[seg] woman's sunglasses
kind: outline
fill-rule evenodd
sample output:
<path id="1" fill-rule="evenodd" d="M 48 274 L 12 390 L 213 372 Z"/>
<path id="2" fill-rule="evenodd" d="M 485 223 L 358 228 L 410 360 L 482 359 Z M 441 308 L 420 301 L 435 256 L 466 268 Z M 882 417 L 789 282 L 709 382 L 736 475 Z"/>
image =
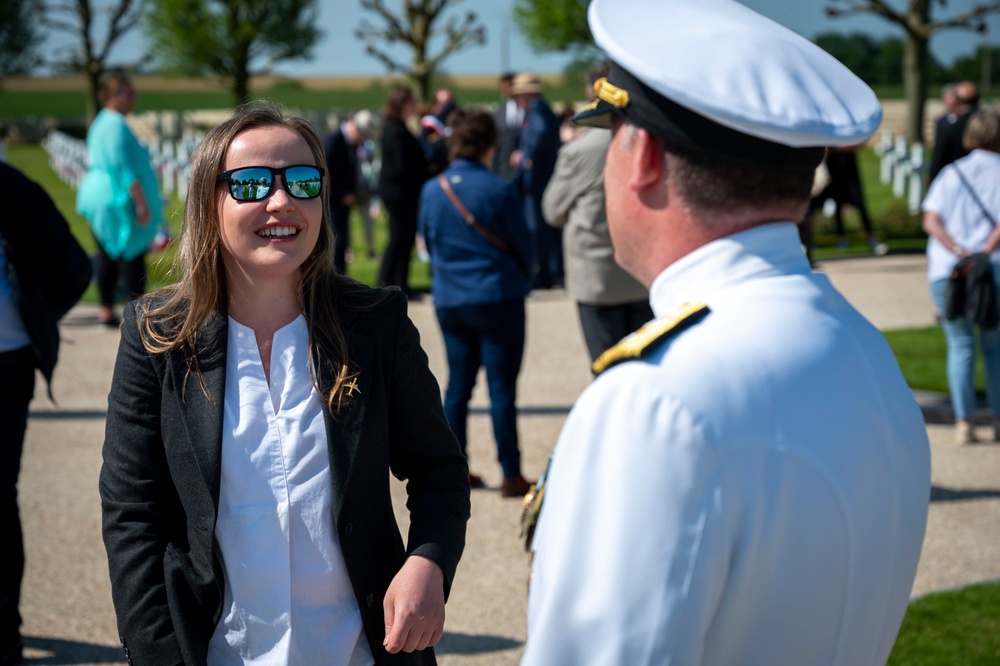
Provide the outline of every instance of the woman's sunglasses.
<path id="1" fill-rule="evenodd" d="M 242 202 L 263 201 L 272 193 L 276 176 L 281 175 L 284 188 L 291 197 L 298 199 L 311 199 L 320 196 L 324 169 L 310 165 L 292 165 L 279 168 L 263 166 L 250 166 L 224 171 L 217 176 L 217 183 L 228 182 L 229 192 L 234 200 Z"/>

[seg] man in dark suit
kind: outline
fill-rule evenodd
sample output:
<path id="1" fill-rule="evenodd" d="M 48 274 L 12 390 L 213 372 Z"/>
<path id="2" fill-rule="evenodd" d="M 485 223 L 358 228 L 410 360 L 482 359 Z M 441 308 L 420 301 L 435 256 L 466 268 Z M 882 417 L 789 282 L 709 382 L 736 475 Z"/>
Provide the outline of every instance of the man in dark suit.
<path id="1" fill-rule="evenodd" d="M 497 150 L 494 156 L 492 170 L 499 175 L 509 180 L 514 173 L 510 161 L 511 154 L 518 148 L 524 116 L 524 112 L 517 104 L 511 94 L 511 88 L 515 74 L 511 72 L 506 72 L 500 78 L 500 89 L 504 99 L 497 108 L 494 117 L 498 131 L 498 141 Z"/>
<path id="2" fill-rule="evenodd" d="M 970 152 L 963 146 L 963 136 L 970 117 L 978 107 L 979 97 L 976 85 L 968 80 L 956 84 L 950 91 L 947 87 L 942 95 L 949 112 L 937 120 L 934 146 L 930 168 L 928 183 L 932 181 L 945 166 L 965 156 Z"/>
<path id="3" fill-rule="evenodd" d="M 338 128 L 327 134 L 323 142 L 330 182 L 330 207 L 335 236 L 335 264 L 338 271 L 342 274 L 346 273 L 346 259 L 350 244 L 349 220 L 351 207 L 355 204 L 357 194 L 356 190 L 360 171 L 357 155 L 357 149 L 369 136 L 370 128 L 361 126 L 352 115 L 343 121 Z"/>
<path id="4" fill-rule="evenodd" d="M 12 665 L 21 662 L 22 646 L 19 628 L 21 619 L 18 609 L 24 562 L 23 542 L 16 491 L 30 399 L 34 393 L 36 368 L 41 371 L 51 391 L 51 382 L 58 355 L 59 337 L 57 322 L 78 300 L 89 283 L 92 272 L 90 261 L 71 233 L 67 223 L 43 189 L 12 167 L 0 162 L 0 190 L 7 207 L 0 219 L 0 385 L 0 540 L 4 544 L 0 551 L 0 666 Z"/>
<path id="5" fill-rule="evenodd" d="M 542 85 L 539 79 L 531 75 L 522 74 L 515 77 L 510 90 L 518 105 L 526 113 L 518 148 L 511 156 L 510 163 L 514 169 L 513 178 L 518 185 L 524 203 L 526 223 L 534 238 L 536 271 L 534 281 L 534 288 L 546 289 L 563 284 L 564 278 L 562 248 L 562 230 L 545 224 L 541 208 L 542 197 L 554 171 L 558 152 L 561 144 L 559 133 L 560 122 L 542 96 Z"/>

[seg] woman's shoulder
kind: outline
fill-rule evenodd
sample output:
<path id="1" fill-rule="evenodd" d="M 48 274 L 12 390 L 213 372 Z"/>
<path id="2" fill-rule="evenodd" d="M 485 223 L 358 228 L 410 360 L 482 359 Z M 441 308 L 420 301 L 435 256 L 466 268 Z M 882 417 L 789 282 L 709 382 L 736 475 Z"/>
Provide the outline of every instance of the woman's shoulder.
<path id="1" fill-rule="evenodd" d="M 347 277 L 340 276 L 336 288 L 340 306 L 347 312 L 366 313 L 398 308 L 400 304 L 406 302 L 406 295 L 398 288 L 372 287 Z"/>

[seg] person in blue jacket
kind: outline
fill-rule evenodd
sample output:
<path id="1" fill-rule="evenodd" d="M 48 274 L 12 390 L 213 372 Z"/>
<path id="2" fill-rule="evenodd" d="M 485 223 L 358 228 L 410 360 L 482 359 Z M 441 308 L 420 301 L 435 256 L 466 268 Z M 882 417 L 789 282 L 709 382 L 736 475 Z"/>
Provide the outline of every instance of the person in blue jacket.
<path id="1" fill-rule="evenodd" d="M 497 130 L 492 116 L 482 109 L 462 108 L 451 113 L 447 143 L 451 163 L 442 175 L 425 183 L 421 194 L 418 225 L 432 259 L 432 294 L 447 353 L 449 376 L 444 403 L 446 415 L 464 453 L 467 442 L 466 426 L 468 405 L 480 366 L 485 366 L 491 405 L 490 409 L 503 479 L 500 490 L 503 497 L 522 497 L 532 485 L 521 474 L 516 417 L 516 386 L 525 344 L 525 297 L 531 287 L 526 273 L 532 257 L 531 240 L 513 184 L 489 171 L 496 150 Z M 478 474 L 469 474 L 473 487 L 483 487 L 483 480 Z"/>
<path id="2" fill-rule="evenodd" d="M 511 164 L 514 169 L 512 179 L 517 183 L 521 193 L 526 221 L 534 242 L 534 260 L 535 264 L 534 287 L 541 290 L 564 285 L 564 275 L 562 241 L 562 230 L 546 224 L 541 207 L 542 197 L 555 169 L 557 156 L 561 143 L 559 132 L 561 123 L 542 96 L 542 84 L 538 78 L 529 74 L 520 74 L 514 77 L 511 92 L 516 102 L 525 114 L 518 148 L 511 156 Z"/>

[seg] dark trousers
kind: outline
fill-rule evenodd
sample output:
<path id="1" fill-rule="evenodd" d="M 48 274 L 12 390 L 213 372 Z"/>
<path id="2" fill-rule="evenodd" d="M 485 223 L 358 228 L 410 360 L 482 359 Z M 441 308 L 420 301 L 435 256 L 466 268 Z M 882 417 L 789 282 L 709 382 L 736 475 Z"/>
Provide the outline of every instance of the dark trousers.
<path id="1" fill-rule="evenodd" d="M 34 392 L 35 376 L 34 356 L 29 347 L 21 350 L 0 354 L 0 421 L 0 544 L 0 653 L 17 644 L 21 619 L 18 609 L 21 585 L 25 563 L 22 531 L 17 500 L 17 486 L 29 405 Z"/>
<path id="2" fill-rule="evenodd" d="M 480 366 L 485 367 L 490 398 L 490 410 L 499 460 L 505 479 L 521 474 L 516 417 L 516 383 L 522 361 L 525 339 L 525 311 L 523 299 L 514 299 L 498 303 L 437 309 L 437 315 L 444 339 L 449 369 L 449 376 L 444 403 L 446 417 L 464 453 L 466 449 L 468 406 Z"/>
<path id="3" fill-rule="evenodd" d="M 409 292 L 408 281 L 409 264 L 415 242 L 418 209 L 416 202 L 385 202 L 388 215 L 389 231 L 389 241 L 384 254 L 379 275 L 379 285 L 384 286 L 398 286 L 405 292 Z"/>
<path id="4" fill-rule="evenodd" d="M 532 236 L 533 244 L 535 271 L 533 287 L 539 289 L 547 289 L 564 283 L 563 255 L 562 242 L 562 229 L 550 226 L 544 220 L 541 208 L 541 196 L 535 196 L 530 193 L 524 195 L 523 205 L 526 224 Z"/>
<path id="5" fill-rule="evenodd" d="M 613 346 L 623 338 L 654 318 L 652 310 L 647 301 L 637 301 L 615 305 L 599 305 L 578 303 L 578 310 L 585 341 L 592 361 L 596 360 L 604 351 Z"/>
<path id="6" fill-rule="evenodd" d="M 119 280 L 124 284 L 125 301 L 131 300 L 143 294 L 145 290 L 146 280 L 146 267 L 143 254 L 129 261 L 110 258 L 98 241 L 95 272 L 97 285 L 101 304 L 110 306 L 117 302 L 116 291 Z"/>
<path id="7" fill-rule="evenodd" d="M 349 223 L 351 206 L 331 206 L 331 214 L 333 229 L 335 235 L 334 256 L 335 267 L 337 271 L 342 274 L 346 274 L 346 254 L 347 250 L 350 246 Z"/>

